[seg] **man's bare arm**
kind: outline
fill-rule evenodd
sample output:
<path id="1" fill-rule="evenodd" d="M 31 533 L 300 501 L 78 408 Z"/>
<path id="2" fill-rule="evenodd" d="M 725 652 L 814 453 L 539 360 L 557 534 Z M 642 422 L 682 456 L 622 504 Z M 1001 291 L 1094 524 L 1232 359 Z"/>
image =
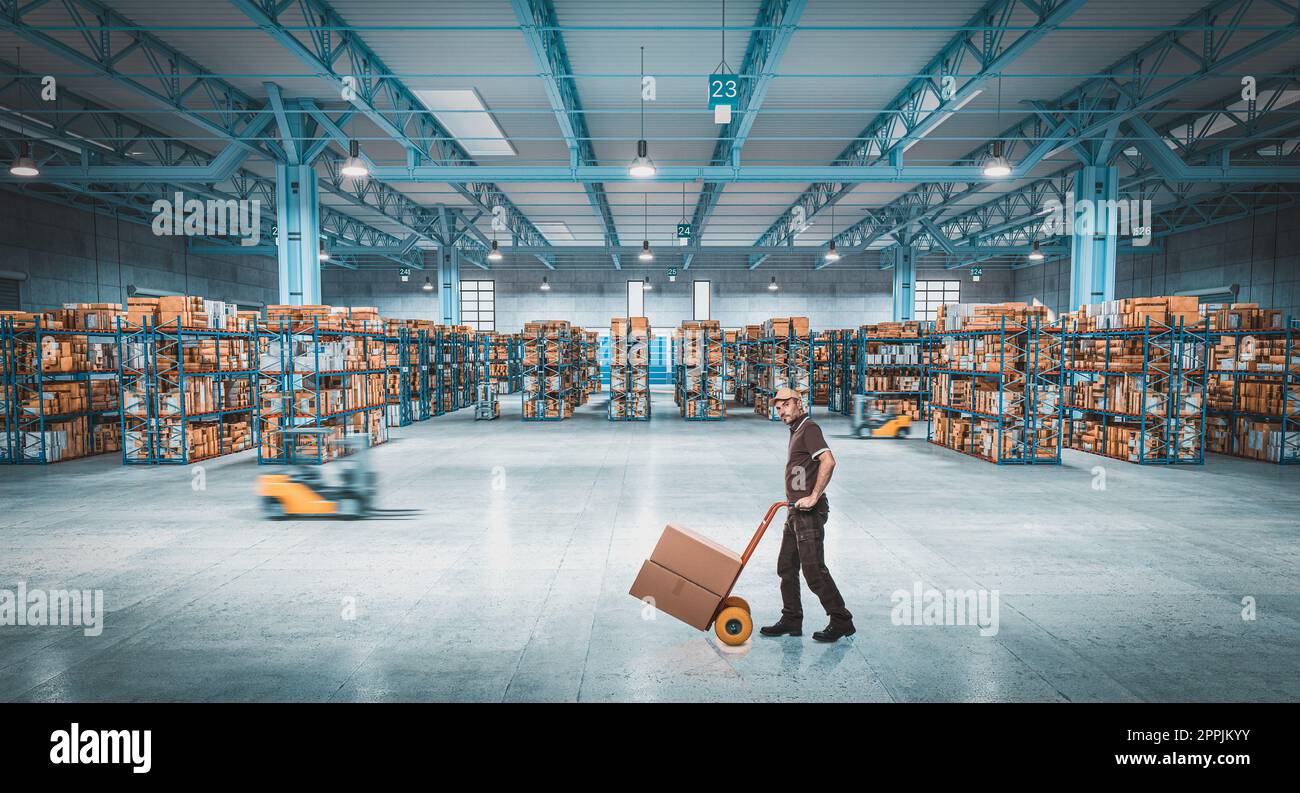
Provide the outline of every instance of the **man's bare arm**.
<path id="1" fill-rule="evenodd" d="M 835 460 L 829 448 L 819 458 L 819 465 L 817 478 L 814 484 L 812 494 L 796 502 L 796 506 L 803 509 L 811 508 L 819 501 L 832 476 L 835 465 Z"/>

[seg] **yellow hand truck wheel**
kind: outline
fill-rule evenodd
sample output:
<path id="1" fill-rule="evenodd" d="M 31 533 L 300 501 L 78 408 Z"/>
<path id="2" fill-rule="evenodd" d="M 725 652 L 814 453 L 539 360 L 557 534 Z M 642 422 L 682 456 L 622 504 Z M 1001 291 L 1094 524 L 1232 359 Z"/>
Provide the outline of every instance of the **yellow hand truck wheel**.
<path id="1" fill-rule="evenodd" d="M 749 604 L 741 597 L 732 595 L 724 599 L 723 603 L 723 607 L 737 606 L 743 609 L 747 612 L 751 611 Z"/>
<path id="2" fill-rule="evenodd" d="M 748 610 L 734 605 L 723 608 L 716 617 L 714 625 L 715 634 L 724 643 L 731 646 L 739 646 L 749 639 L 753 628 L 752 618 Z"/>

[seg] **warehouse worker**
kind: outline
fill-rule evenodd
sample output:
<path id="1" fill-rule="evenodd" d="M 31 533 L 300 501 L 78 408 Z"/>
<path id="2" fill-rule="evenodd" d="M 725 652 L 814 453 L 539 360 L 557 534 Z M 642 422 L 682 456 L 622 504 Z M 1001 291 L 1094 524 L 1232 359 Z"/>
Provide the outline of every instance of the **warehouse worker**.
<path id="1" fill-rule="evenodd" d="M 783 603 L 782 615 L 777 623 L 759 630 L 765 636 L 802 635 L 802 618 L 799 575 L 801 567 L 809 588 L 818 596 L 831 621 L 826 628 L 813 634 L 816 641 L 832 642 L 855 633 L 852 617 L 824 561 L 824 533 L 829 507 L 824 491 L 831 478 L 836 462 L 819 427 L 804 411 L 797 391 L 784 387 L 774 394 L 773 405 L 790 430 L 785 482 L 787 499 L 792 505 L 788 512 L 778 559 L 778 572 Z"/>

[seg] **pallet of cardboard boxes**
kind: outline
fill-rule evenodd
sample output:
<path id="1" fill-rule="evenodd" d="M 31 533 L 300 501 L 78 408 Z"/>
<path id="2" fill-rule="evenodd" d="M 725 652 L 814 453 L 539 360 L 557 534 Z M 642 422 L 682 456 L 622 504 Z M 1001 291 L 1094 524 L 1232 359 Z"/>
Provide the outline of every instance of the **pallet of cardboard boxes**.
<path id="1" fill-rule="evenodd" d="M 525 324 L 522 334 L 522 421 L 558 421 L 571 418 L 580 375 L 580 347 L 576 342 L 569 322 L 561 320 L 535 320 Z"/>
<path id="2" fill-rule="evenodd" d="M 813 346 L 807 317 L 782 317 L 767 320 L 762 324 L 756 346 L 754 403 L 755 413 L 773 420 L 780 420 L 771 398 L 779 388 L 788 387 L 797 392 L 806 410 L 810 408 L 809 400 L 811 383 Z"/>

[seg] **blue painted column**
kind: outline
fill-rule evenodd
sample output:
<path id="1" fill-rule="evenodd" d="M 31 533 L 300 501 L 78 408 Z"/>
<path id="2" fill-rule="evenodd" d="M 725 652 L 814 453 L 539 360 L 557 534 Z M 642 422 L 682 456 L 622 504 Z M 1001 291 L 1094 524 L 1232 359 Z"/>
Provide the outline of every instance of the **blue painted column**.
<path id="1" fill-rule="evenodd" d="M 893 249 L 894 262 L 892 272 L 893 277 L 892 296 L 892 312 L 893 322 L 914 320 L 916 275 L 915 268 L 915 249 L 910 245 L 901 245 Z"/>
<path id="2" fill-rule="evenodd" d="M 277 248 L 279 267 L 279 294 L 281 303 L 291 305 L 316 305 L 321 303 L 319 247 L 319 209 L 317 176 L 312 166 L 278 164 L 276 168 L 277 225 L 278 231 Z"/>
<path id="3" fill-rule="evenodd" d="M 1121 231 L 1119 221 L 1124 218 L 1112 218 L 1118 203 L 1118 168 L 1102 166 L 1084 166 L 1077 175 L 1075 181 L 1073 216 L 1073 232 L 1071 236 L 1070 310 L 1076 309 L 1081 305 L 1098 303 L 1114 299 L 1118 236 Z M 1116 233 L 1109 233 L 1112 226 Z"/>
<path id="4" fill-rule="evenodd" d="M 459 293 L 459 255 L 455 246 L 439 248 L 439 257 L 438 276 L 441 323 L 449 325 L 460 324 L 461 316 Z"/>

